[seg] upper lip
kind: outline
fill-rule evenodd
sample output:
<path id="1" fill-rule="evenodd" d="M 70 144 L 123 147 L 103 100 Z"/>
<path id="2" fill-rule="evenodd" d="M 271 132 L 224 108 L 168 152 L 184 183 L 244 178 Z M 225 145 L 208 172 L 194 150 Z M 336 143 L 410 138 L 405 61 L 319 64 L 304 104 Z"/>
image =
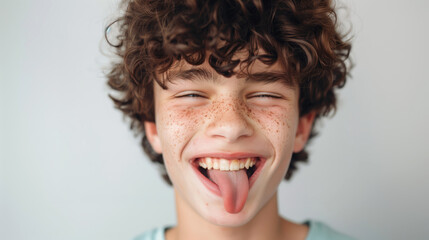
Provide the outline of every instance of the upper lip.
<path id="1" fill-rule="evenodd" d="M 199 158 L 209 157 L 216 158 L 220 158 L 228 160 L 232 160 L 242 158 L 250 158 L 254 157 L 259 158 L 264 158 L 261 154 L 245 152 L 214 152 L 212 153 L 203 153 L 197 154 L 191 157 L 190 161 L 193 161 Z"/>

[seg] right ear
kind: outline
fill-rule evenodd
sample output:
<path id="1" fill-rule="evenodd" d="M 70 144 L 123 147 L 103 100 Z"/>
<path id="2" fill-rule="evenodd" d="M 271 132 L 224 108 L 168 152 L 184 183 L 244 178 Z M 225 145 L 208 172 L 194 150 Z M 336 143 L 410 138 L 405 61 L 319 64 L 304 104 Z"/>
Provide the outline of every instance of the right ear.
<path id="1" fill-rule="evenodd" d="M 144 123 L 145 133 L 147 137 L 147 138 L 151 145 L 154 151 L 161 155 L 162 152 L 162 148 L 160 138 L 158 134 L 155 122 L 153 122 L 145 121 Z"/>

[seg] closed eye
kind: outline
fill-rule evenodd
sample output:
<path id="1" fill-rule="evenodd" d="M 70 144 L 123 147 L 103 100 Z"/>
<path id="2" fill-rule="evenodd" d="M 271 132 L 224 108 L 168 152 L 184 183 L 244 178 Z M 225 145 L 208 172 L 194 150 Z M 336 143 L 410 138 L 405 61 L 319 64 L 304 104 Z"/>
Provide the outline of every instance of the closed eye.
<path id="1" fill-rule="evenodd" d="M 262 93 L 260 94 L 255 94 L 250 96 L 250 98 L 273 98 L 278 99 L 283 97 L 280 96 L 266 93 Z"/>
<path id="2" fill-rule="evenodd" d="M 177 95 L 176 94 L 176 98 L 203 98 L 205 97 L 201 94 L 197 92 L 184 92 L 182 93 L 181 93 Z"/>
<path id="3" fill-rule="evenodd" d="M 197 94 L 187 94 L 185 95 L 181 95 L 177 97 L 190 97 L 194 98 L 199 97 L 203 97 Z"/>

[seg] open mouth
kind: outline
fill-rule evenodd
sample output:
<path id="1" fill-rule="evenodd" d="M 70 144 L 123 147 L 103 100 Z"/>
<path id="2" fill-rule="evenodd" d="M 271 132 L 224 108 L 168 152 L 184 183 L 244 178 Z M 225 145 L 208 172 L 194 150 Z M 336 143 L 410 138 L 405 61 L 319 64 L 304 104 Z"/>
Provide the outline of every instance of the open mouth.
<path id="1" fill-rule="evenodd" d="M 213 180 L 209 177 L 208 171 L 212 170 L 227 171 L 238 171 L 245 170 L 248 178 L 250 188 L 256 180 L 263 165 L 265 161 L 259 157 L 254 157 L 234 159 L 227 159 L 217 158 L 205 157 L 203 158 L 196 158 L 193 162 L 194 168 L 196 168 L 199 173 L 200 178 L 203 177 L 204 182 L 209 185 L 216 185 Z M 211 186 L 208 188 L 212 188 L 215 186 Z"/>
<path id="2" fill-rule="evenodd" d="M 195 158 L 192 163 L 193 168 L 199 179 L 208 190 L 222 199 L 225 210 L 232 214 L 239 213 L 244 208 L 249 192 L 254 184 L 263 168 L 266 159 L 259 157 L 246 157 L 248 156 L 240 158 L 228 158 L 230 159 L 211 157 L 203 157 Z"/>

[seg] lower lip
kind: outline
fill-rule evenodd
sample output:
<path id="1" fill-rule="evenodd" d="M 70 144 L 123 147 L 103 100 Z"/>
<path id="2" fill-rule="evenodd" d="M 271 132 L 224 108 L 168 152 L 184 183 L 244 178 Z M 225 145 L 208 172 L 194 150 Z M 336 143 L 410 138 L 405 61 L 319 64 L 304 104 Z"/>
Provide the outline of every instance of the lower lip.
<path id="1" fill-rule="evenodd" d="M 221 197 L 221 193 L 219 187 L 213 182 L 207 178 L 199 171 L 198 166 L 199 165 L 193 164 L 192 168 L 198 177 L 208 190 L 214 194 L 220 197 Z M 260 158 L 256 163 L 256 169 L 255 171 L 249 179 L 249 191 L 257 179 L 265 163 L 265 159 Z"/>

